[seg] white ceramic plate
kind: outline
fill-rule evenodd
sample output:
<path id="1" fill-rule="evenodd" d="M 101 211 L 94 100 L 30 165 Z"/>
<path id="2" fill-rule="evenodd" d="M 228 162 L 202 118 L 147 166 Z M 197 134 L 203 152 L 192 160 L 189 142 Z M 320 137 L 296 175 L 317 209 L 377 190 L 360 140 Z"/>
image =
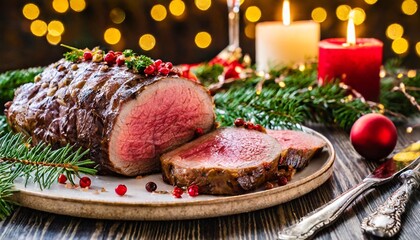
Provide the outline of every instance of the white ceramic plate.
<path id="1" fill-rule="evenodd" d="M 148 193 L 145 189 L 145 184 L 150 181 L 156 182 L 159 191 L 171 191 L 173 187 L 163 182 L 160 174 L 155 174 L 139 179 L 102 176 L 91 176 L 92 186 L 87 192 L 80 189 L 69 189 L 61 184 L 53 184 L 51 188 L 42 191 L 32 183 L 25 187 L 22 181 L 18 179 L 15 185 L 19 191 L 14 196 L 14 200 L 21 205 L 30 208 L 48 212 L 80 217 L 102 219 L 129 220 L 162 220 L 195 219 L 228 215 L 252 211 L 277 205 L 299 197 L 322 185 L 332 174 L 335 151 L 329 140 L 322 135 L 305 127 L 305 132 L 311 133 L 325 140 L 327 144 L 323 151 L 314 158 L 306 168 L 296 173 L 292 180 L 284 186 L 266 190 L 259 190 L 242 195 L 226 196 L 200 195 L 196 197 L 190 197 L 185 192 L 181 199 L 174 198 L 171 194 Z M 118 184 L 125 184 L 128 189 L 127 194 L 121 197 L 116 194 L 114 190 Z M 102 187 L 107 192 L 101 192 Z"/>

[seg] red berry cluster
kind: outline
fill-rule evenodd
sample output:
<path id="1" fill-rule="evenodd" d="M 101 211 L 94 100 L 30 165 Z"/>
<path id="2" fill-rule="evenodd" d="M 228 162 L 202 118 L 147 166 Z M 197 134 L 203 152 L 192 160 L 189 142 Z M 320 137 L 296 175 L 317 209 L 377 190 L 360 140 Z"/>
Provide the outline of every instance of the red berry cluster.
<path id="1" fill-rule="evenodd" d="M 187 188 L 187 192 L 191 197 L 195 197 L 199 195 L 199 189 L 197 185 L 193 184 Z M 175 198 L 182 198 L 184 191 L 183 189 L 177 186 L 175 186 L 172 192 L 172 193 Z"/>
<path id="2" fill-rule="evenodd" d="M 159 74 L 164 75 L 168 75 L 171 71 L 173 68 L 173 64 L 170 62 L 166 62 L 166 63 L 159 59 L 156 59 L 153 64 L 151 64 L 145 68 L 144 73 L 150 75 L 155 75 Z"/>
<path id="3" fill-rule="evenodd" d="M 89 188 L 91 185 L 91 180 L 90 178 L 86 176 L 79 179 L 79 186 L 82 188 Z M 58 177 L 58 182 L 61 184 L 65 184 L 67 182 L 67 178 L 65 174 L 60 174 Z"/>
<path id="4" fill-rule="evenodd" d="M 125 64 L 125 58 L 121 51 L 115 52 L 111 50 L 103 57 L 103 60 L 109 65 L 118 64 L 116 65 L 121 66 Z M 83 57 L 84 61 L 89 61 L 93 60 L 94 56 L 94 54 L 97 55 L 99 54 L 100 55 L 100 59 L 102 59 L 102 55 L 101 51 L 96 51 L 96 49 L 93 53 L 91 50 L 84 50 Z"/>
<path id="5" fill-rule="evenodd" d="M 108 65 L 112 65 L 116 63 L 118 66 L 122 66 L 125 62 L 125 58 L 123 54 L 122 56 L 122 52 L 115 52 L 111 50 L 104 56 L 104 60 Z"/>
<path id="6" fill-rule="evenodd" d="M 234 125 L 237 127 L 244 127 L 246 129 L 255 130 L 261 132 L 266 132 L 265 128 L 262 125 L 258 124 L 253 124 L 253 123 L 249 121 L 245 121 L 245 120 L 241 118 L 238 118 L 234 121 Z"/>

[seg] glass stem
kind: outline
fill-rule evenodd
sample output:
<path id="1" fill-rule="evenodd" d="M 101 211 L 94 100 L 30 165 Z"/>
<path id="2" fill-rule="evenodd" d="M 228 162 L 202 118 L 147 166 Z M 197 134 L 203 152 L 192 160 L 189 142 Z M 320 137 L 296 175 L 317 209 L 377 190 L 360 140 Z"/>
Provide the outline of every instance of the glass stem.
<path id="1" fill-rule="evenodd" d="M 239 16 L 240 4 L 240 0 L 227 0 L 228 11 L 229 27 L 229 50 L 233 50 L 239 47 Z"/>

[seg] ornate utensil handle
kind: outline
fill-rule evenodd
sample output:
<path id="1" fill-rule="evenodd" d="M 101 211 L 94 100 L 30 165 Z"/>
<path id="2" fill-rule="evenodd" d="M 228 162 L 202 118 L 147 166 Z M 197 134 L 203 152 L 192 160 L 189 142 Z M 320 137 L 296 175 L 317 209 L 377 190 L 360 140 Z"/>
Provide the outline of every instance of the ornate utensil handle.
<path id="1" fill-rule="evenodd" d="M 342 194 L 327 204 L 319 208 L 307 216 L 303 217 L 299 223 L 285 229 L 279 233 L 279 239 L 306 239 L 310 237 L 320 230 L 333 223 L 344 211 L 351 203 L 357 197 L 366 190 L 375 185 L 376 181 L 371 179 L 366 179 L 356 186 Z"/>
<path id="2" fill-rule="evenodd" d="M 380 237 L 391 237 L 398 233 L 401 227 L 401 215 L 404 213 L 406 204 L 408 201 L 410 196 L 420 185 L 420 173 L 416 171 L 408 170 L 401 175 L 401 178 L 404 178 L 404 182 L 402 186 L 391 195 L 383 204 L 378 207 L 378 209 L 363 220 L 361 226 L 364 232 Z"/>

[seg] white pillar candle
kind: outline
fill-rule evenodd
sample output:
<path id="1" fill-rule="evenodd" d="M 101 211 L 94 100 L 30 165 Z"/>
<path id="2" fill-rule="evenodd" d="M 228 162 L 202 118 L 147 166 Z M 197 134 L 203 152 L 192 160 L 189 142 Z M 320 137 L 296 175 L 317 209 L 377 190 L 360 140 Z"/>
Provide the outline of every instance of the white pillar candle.
<path id="1" fill-rule="evenodd" d="M 306 60 L 317 58 L 318 54 L 318 45 L 320 38 L 320 26 L 318 23 L 311 21 L 297 21 L 292 23 L 289 25 L 285 25 L 280 22 L 265 22 L 257 24 L 256 29 L 256 56 L 257 70 L 266 71 L 273 67 L 281 65 L 289 65 L 302 63 Z"/>
<path id="2" fill-rule="evenodd" d="M 256 56 L 257 70 L 266 71 L 273 67 L 297 64 L 302 63 L 308 60 L 317 58 L 318 54 L 318 45 L 320 38 L 320 26 L 318 23 L 311 21 L 301 21 L 291 22 L 290 9 L 290 2 L 286 0 L 283 3 L 283 23 L 279 22 L 265 22 L 257 24 L 256 29 Z"/>

